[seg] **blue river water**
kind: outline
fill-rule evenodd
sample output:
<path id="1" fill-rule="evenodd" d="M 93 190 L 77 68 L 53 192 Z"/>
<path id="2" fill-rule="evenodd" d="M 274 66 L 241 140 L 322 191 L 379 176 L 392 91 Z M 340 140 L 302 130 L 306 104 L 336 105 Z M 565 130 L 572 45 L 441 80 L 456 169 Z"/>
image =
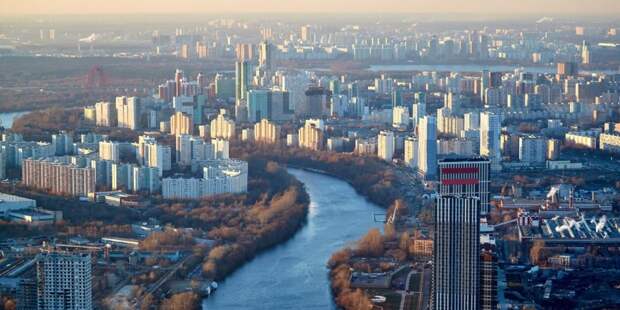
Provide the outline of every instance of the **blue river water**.
<path id="1" fill-rule="evenodd" d="M 375 72 L 383 72 L 414 71 L 426 71 L 449 72 L 480 72 L 485 69 L 490 71 L 501 72 L 512 72 L 518 68 L 522 68 L 524 72 L 543 74 L 556 73 L 556 67 L 546 66 L 526 66 L 526 67 L 515 65 L 486 65 L 472 64 L 450 65 L 432 64 L 434 65 L 414 64 L 396 64 L 394 65 L 371 65 L 369 70 Z M 591 71 L 581 71 L 584 73 L 597 73 L 614 74 L 619 73 L 620 68 L 615 69 Z"/>
<path id="2" fill-rule="evenodd" d="M 311 200 L 307 222 L 294 237 L 285 243 L 262 253 L 239 269 L 222 282 L 214 295 L 203 301 L 203 309 L 233 309 L 237 310 L 252 309 L 335 309 L 330 291 L 326 263 L 333 252 L 360 238 L 372 227 L 380 227 L 383 223 L 376 223 L 373 218 L 374 213 L 385 212 L 379 207 L 369 202 L 357 193 L 348 183 L 325 175 L 294 169 L 288 171 L 304 184 Z"/>
<path id="3" fill-rule="evenodd" d="M 6 128 L 10 128 L 12 125 L 14 120 L 18 117 L 27 113 L 29 113 L 29 111 L 25 111 L 21 112 L 8 112 L 0 113 L 0 119 L 1 125 L 5 127 Z"/>

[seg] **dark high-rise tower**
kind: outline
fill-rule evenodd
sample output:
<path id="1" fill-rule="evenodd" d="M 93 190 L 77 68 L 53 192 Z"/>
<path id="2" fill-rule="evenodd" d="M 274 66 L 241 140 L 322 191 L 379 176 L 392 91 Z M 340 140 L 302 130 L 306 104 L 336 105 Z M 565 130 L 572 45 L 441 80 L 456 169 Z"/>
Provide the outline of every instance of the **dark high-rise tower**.
<path id="1" fill-rule="evenodd" d="M 472 197 L 449 195 L 440 195 L 437 199 L 435 214 L 435 234 L 433 254 L 432 309 L 443 310 L 478 310 L 479 306 L 480 282 L 480 261 L 479 228 L 480 202 L 478 198 Z"/>
<path id="2" fill-rule="evenodd" d="M 269 71 L 272 67 L 272 52 L 273 54 L 272 48 L 273 50 L 272 44 L 266 41 L 264 41 L 260 43 L 259 48 L 259 65 L 263 67 Z"/>
<path id="3" fill-rule="evenodd" d="M 433 309 L 475 310 L 479 309 L 480 297 L 480 229 L 479 221 L 481 212 L 481 206 L 488 203 L 488 188 L 490 164 L 488 160 L 480 158 L 469 158 L 465 159 L 447 159 L 439 162 L 439 192 L 434 215 L 435 219 L 433 269 L 433 291 L 432 305 Z"/>
<path id="4" fill-rule="evenodd" d="M 490 162 L 485 158 L 457 158 L 453 159 L 446 159 L 439 161 L 439 168 L 440 182 L 439 191 L 440 195 L 452 195 L 468 197 L 475 197 L 481 200 L 481 213 L 485 214 L 489 212 L 489 194 L 490 172 Z"/>
<path id="5" fill-rule="evenodd" d="M 236 81 L 236 90 L 235 94 L 237 103 L 241 100 L 246 98 L 247 92 L 251 84 L 252 74 L 252 66 L 250 62 L 246 60 L 241 61 L 237 61 L 235 69 Z"/>

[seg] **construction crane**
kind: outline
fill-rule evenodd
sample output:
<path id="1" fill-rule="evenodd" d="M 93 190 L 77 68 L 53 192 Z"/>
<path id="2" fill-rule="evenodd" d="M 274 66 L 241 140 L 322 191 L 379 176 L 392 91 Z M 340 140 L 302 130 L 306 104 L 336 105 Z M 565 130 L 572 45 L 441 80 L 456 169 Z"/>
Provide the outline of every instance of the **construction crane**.
<path id="1" fill-rule="evenodd" d="M 386 223 L 391 224 L 393 224 L 396 218 L 396 215 L 398 211 L 400 205 L 396 203 L 393 211 L 391 215 L 386 219 Z"/>

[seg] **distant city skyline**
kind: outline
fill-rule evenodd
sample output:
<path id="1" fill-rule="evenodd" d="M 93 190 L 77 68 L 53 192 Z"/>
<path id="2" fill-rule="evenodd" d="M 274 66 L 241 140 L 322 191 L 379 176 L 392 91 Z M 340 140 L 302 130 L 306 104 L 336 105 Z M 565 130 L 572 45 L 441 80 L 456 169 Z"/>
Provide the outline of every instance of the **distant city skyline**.
<path id="1" fill-rule="evenodd" d="M 32 0 L 2 0 L 0 4 L 0 15 L 22 15 L 35 14 L 39 15 L 86 14 L 175 14 L 184 13 L 207 14 L 230 13 L 259 13 L 263 12 L 280 13 L 423 13 L 443 14 L 500 15 L 611 15 L 620 10 L 620 0 L 594 0 L 586 2 L 579 0 L 527 0 L 515 1 L 471 0 L 467 1 L 455 0 L 432 1 L 426 0 L 388 0 L 384 1 L 354 0 L 330 1 L 326 0 L 298 1 L 264 0 L 259 2 L 247 0 L 210 1 L 206 0 L 181 0 L 177 1 L 147 0 L 124 1 L 116 0 L 92 0 L 87 2 L 79 0 L 58 0 L 54 1 Z"/>

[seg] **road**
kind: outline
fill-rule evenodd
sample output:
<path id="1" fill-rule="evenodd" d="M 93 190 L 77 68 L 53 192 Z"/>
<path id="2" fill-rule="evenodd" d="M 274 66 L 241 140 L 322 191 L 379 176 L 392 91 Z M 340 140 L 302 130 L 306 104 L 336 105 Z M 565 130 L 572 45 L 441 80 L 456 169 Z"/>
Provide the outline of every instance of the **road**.
<path id="1" fill-rule="evenodd" d="M 430 296 L 430 269 L 412 269 L 407 276 L 405 290 L 398 290 L 397 293 L 401 294 L 400 310 L 407 310 L 414 309 L 419 310 L 427 308 Z M 414 292 L 410 286 L 413 275 L 419 275 L 419 279 L 417 288 Z"/>
<path id="2" fill-rule="evenodd" d="M 400 310 L 404 310 L 405 306 L 405 302 L 407 298 L 407 296 L 409 296 L 412 294 L 408 291 L 410 290 L 409 285 L 410 287 L 410 282 L 412 275 L 416 273 L 416 271 L 414 270 L 412 270 L 408 273 L 407 278 L 405 284 L 405 290 L 403 291 L 398 291 L 401 295 Z"/>
<path id="3" fill-rule="evenodd" d="M 147 289 L 147 293 L 153 294 L 155 292 L 173 276 L 189 259 L 193 255 L 187 255 L 185 258 L 176 264 L 162 277 L 154 284 Z"/>

